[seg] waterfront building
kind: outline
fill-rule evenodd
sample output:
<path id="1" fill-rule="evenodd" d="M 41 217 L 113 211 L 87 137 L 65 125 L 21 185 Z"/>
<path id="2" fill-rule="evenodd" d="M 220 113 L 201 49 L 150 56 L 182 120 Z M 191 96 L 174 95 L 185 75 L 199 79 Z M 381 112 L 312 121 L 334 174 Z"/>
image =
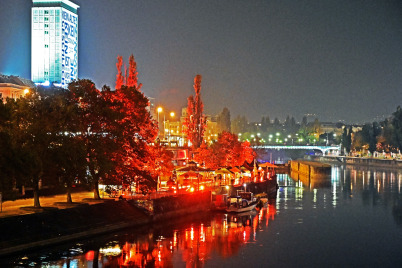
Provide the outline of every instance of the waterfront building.
<path id="1" fill-rule="evenodd" d="M 69 83 L 78 78 L 78 15 L 77 11 L 79 6 L 68 0 L 33 0 L 31 28 L 31 80 L 37 84 L 48 85 L 52 83 L 58 86 L 66 88 Z"/>
<path id="2" fill-rule="evenodd" d="M 21 78 L 17 76 L 11 76 L 1 75 L 0 73 L 0 101 L 1 101 L 5 102 L 7 98 L 11 98 L 16 99 L 21 97 L 28 93 L 29 91 L 35 87 L 35 84 L 31 81 L 27 79 Z"/>
<path id="3" fill-rule="evenodd" d="M 219 133 L 217 120 L 217 116 L 214 116 L 206 115 L 206 126 L 204 134 L 204 140 L 207 144 L 211 144 L 216 141 L 218 140 L 218 135 Z"/>

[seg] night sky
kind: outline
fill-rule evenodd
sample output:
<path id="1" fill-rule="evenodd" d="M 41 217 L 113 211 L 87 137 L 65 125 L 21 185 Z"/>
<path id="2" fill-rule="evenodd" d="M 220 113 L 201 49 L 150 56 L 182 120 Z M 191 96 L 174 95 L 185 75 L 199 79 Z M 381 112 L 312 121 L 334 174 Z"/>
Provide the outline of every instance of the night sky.
<path id="1" fill-rule="evenodd" d="M 79 5 L 79 77 L 93 80 L 100 89 L 105 84 L 114 87 L 117 55 L 122 55 L 127 64 L 130 54 L 134 54 L 138 66 L 139 80 L 143 85 L 142 91 L 148 96 L 156 98 L 156 103 L 176 112 L 187 103 L 187 97 L 194 94 L 192 86 L 195 74 L 203 75 L 201 92 L 206 114 L 215 115 L 225 107 L 229 108 L 232 119 L 239 115 L 244 115 L 251 121 L 260 121 L 262 116 L 277 117 L 282 121 L 289 115 L 300 121 L 304 114 L 313 114 L 321 121 L 356 123 L 370 122 L 390 116 L 402 102 L 402 1 L 361 1 L 353 0 L 279 1 L 169 0 L 156 1 L 152 0 L 72 0 Z M 30 78 L 30 11 L 32 0 L 0 0 L 0 73 Z"/>

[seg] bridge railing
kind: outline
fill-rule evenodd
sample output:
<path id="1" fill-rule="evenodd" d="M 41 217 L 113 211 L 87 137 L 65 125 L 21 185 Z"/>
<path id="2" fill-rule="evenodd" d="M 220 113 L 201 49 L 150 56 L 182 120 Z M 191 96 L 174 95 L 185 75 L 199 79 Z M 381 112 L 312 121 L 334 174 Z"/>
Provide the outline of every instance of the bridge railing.
<path id="1" fill-rule="evenodd" d="M 333 151 L 335 154 L 339 154 L 341 150 L 341 146 L 328 146 L 308 145 L 260 145 L 256 146 L 250 146 L 254 149 L 266 149 L 285 150 L 318 150 L 320 151 L 324 154 L 329 151 Z"/>

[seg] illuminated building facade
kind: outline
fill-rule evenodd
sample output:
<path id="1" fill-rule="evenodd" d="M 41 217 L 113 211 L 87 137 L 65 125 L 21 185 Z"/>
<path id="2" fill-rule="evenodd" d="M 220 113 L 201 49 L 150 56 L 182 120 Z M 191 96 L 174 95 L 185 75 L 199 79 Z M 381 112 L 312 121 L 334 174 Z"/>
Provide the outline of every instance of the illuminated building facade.
<path id="1" fill-rule="evenodd" d="M 78 78 L 78 16 L 77 11 L 79 6 L 68 0 L 33 0 L 31 28 L 31 78 L 34 83 L 47 85 L 51 83 L 66 88 L 69 83 Z"/>
<path id="2" fill-rule="evenodd" d="M 0 74 L 0 101 L 6 102 L 6 99 L 9 98 L 16 99 L 21 97 L 28 93 L 31 89 L 35 88 L 35 84 L 31 81 L 27 79 L 21 78 L 17 76 L 8 76 Z"/>

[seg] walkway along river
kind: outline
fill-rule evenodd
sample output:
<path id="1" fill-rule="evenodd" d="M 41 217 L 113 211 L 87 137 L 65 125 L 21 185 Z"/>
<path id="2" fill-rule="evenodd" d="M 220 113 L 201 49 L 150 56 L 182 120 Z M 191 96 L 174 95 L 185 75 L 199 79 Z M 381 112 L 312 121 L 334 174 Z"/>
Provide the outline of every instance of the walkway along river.
<path id="1" fill-rule="evenodd" d="M 25 252 L 0 261 L 0 267 L 48 266 L 57 267 L 114 267 L 118 266 L 151 267 L 388 267 L 402 267 L 402 261 L 402 182 L 402 171 L 354 166 L 332 166 L 332 171 L 327 183 L 305 182 L 280 173 L 277 178 L 280 187 L 276 199 L 271 199 L 269 205 L 260 211 L 237 215 L 218 213 L 202 213 L 184 216 L 142 227 L 129 228 L 106 235 L 33 252 Z"/>

